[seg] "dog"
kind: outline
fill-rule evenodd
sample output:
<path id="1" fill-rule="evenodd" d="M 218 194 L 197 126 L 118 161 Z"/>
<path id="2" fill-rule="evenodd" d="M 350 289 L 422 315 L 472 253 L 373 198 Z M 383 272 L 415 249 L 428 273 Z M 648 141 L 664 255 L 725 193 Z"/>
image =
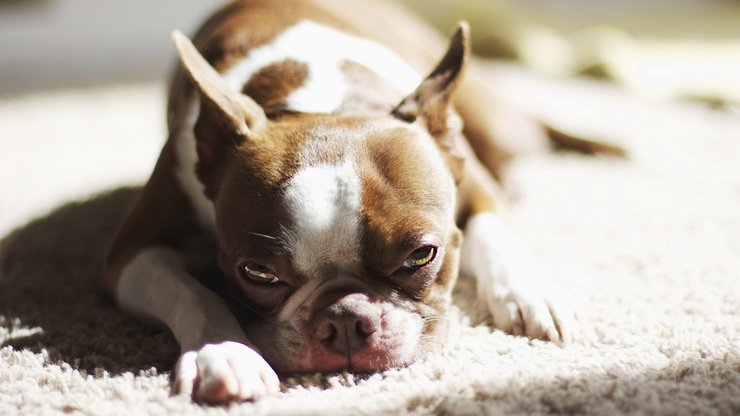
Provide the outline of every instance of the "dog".
<path id="1" fill-rule="evenodd" d="M 497 144 L 489 110 L 493 100 L 470 55 L 467 24 L 461 23 L 448 41 L 395 4 L 376 1 L 238 0 L 221 7 L 202 27 L 192 42 L 178 31 L 172 35 L 180 62 L 171 84 L 168 116 L 169 136 L 152 174 L 118 228 L 106 257 L 103 273 L 105 290 L 125 310 L 163 322 L 171 330 L 182 350 L 174 371 L 173 391 L 210 403 L 258 399 L 280 391 L 278 373 L 373 372 L 409 365 L 425 353 L 442 348 L 446 329 L 445 318 L 458 273 L 476 278 L 477 294 L 490 311 L 494 326 L 510 333 L 566 343 L 580 334 L 579 317 L 574 308 L 549 285 L 522 242 L 502 219 L 505 199 L 497 180 L 504 156 Z"/>

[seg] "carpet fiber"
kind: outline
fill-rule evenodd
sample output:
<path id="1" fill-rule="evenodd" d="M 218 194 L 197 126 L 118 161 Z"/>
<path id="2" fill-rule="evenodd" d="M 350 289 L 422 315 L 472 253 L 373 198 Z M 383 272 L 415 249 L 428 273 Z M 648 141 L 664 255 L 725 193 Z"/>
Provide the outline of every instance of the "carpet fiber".
<path id="1" fill-rule="evenodd" d="M 453 332 L 444 350 L 406 368 L 362 378 L 347 374 L 284 379 L 282 394 L 257 402 L 209 408 L 169 394 L 169 381 L 179 349 L 168 331 L 121 314 L 100 293 L 98 283 L 102 252 L 118 217 L 150 170 L 164 136 L 162 87 L 150 85 L 56 92 L 0 99 L 0 234 L 5 236 L 0 244 L 0 414 L 322 414 L 505 414 L 572 413 L 713 414 L 740 414 L 740 116 L 687 104 L 646 102 L 607 86 L 579 81 L 554 81 L 498 66 L 492 71 L 503 95 L 560 127 L 608 139 L 628 148 L 628 159 L 595 158 L 566 153 L 531 154 L 512 165 L 511 178 L 520 194 L 512 215 L 512 224 L 532 246 L 535 256 L 558 284 L 574 294 L 588 314 L 592 336 L 565 347 L 492 331 L 468 280 L 460 282 L 451 319 Z"/>

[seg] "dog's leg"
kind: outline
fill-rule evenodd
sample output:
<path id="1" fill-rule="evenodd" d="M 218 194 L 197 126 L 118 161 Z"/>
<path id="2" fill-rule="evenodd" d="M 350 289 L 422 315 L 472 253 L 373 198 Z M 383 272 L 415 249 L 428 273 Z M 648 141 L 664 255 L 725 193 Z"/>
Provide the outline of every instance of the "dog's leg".
<path id="1" fill-rule="evenodd" d="M 275 373 L 245 336 L 243 331 L 223 300 L 202 285 L 186 271 L 184 254 L 167 246 L 145 248 L 123 268 L 118 283 L 117 294 L 120 305 L 131 312 L 155 318 L 169 327 L 182 348 L 182 354 L 176 366 L 175 389 L 178 393 L 192 394 L 196 398 L 210 402 L 217 402 L 236 399 L 246 400 L 259 398 L 279 391 L 279 381 Z"/>
<path id="2" fill-rule="evenodd" d="M 460 185 L 460 202 L 461 214 L 460 223 L 464 226 L 465 236 L 461 254 L 461 273 L 476 278 L 478 297 L 485 302 L 493 317 L 493 322 L 496 327 L 515 334 L 555 341 L 569 342 L 581 332 L 578 317 L 569 301 L 553 287 L 534 262 L 525 244 L 506 224 L 500 215 L 501 208 L 497 203 L 503 202 L 495 180 L 468 149 L 465 177 Z"/>
<path id="3" fill-rule="evenodd" d="M 515 108 L 502 97 L 495 96 L 495 85 L 489 85 L 494 81 L 475 57 L 471 57 L 465 77 L 458 88 L 454 101 L 455 107 L 464 121 L 464 133 L 476 156 L 489 172 L 500 181 L 505 182 L 505 169 L 513 155 L 547 149 L 548 141 L 545 129 L 539 122 Z"/>
<path id="4" fill-rule="evenodd" d="M 181 346 L 181 355 L 175 370 L 175 391 L 191 394 L 195 398 L 213 402 L 235 399 L 253 399 L 278 390 L 279 382 L 274 372 L 248 340 L 238 323 L 223 300 L 198 282 L 193 273 L 213 261 L 216 254 L 212 242 L 194 222 L 195 215 L 187 198 L 170 171 L 175 162 L 171 139 L 163 150 L 154 172 L 119 227 L 106 256 L 103 273 L 103 280 L 107 293 L 130 312 L 160 321 L 168 326 Z M 173 247 L 168 241 L 178 241 L 179 247 Z"/>

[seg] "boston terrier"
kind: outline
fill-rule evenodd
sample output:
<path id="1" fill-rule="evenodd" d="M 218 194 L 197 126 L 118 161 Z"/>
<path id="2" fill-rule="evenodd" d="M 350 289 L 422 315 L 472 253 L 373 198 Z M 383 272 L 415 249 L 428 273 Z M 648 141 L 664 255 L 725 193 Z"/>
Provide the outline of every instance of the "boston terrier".
<path id="1" fill-rule="evenodd" d="M 581 324 L 574 308 L 554 291 L 532 260 L 525 245 L 501 219 L 505 202 L 497 180 L 502 158 L 494 137 L 496 128 L 490 116 L 494 99 L 470 56 L 467 24 L 461 22 L 448 42 L 393 2 L 360 0 L 238 0 L 223 6 L 204 24 L 191 41 L 178 31 L 172 35 L 180 63 L 171 85 L 168 110 L 169 136 L 152 174 L 118 228 L 106 258 L 103 275 L 106 290 L 124 310 L 158 320 L 170 329 L 183 350 L 174 370 L 173 390 L 209 403 L 257 399 L 280 391 L 278 373 L 335 372 L 374 372 L 407 365 L 444 344 L 445 317 L 459 272 L 476 279 L 477 295 L 488 307 L 495 327 L 514 334 L 566 343 L 579 334 Z"/>

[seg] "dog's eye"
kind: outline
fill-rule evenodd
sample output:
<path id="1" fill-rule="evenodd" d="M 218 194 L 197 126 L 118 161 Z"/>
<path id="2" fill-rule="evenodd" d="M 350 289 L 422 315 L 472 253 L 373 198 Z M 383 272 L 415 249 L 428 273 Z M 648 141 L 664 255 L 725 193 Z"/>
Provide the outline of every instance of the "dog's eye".
<path id="1" fill-rule="evenodd" d="M 270 284 L 278 282 L 279 278 L 267 268 L 263 266 L 250 266 L 245 264 L 241 266 L 243 274 L 246 278 L 258 283 L 263 283 Z"/>
<path id="2" fill-rule="evenodd" d="M 413 269 L 417 269 L 422 267 L 426 265 L 432 261 L 435 257 L 437 252 L 437 248 L 433 246 L 426 246 L 418 249 L 411 253 L 406 259 L 403 264 L 404 267 Z"/>

